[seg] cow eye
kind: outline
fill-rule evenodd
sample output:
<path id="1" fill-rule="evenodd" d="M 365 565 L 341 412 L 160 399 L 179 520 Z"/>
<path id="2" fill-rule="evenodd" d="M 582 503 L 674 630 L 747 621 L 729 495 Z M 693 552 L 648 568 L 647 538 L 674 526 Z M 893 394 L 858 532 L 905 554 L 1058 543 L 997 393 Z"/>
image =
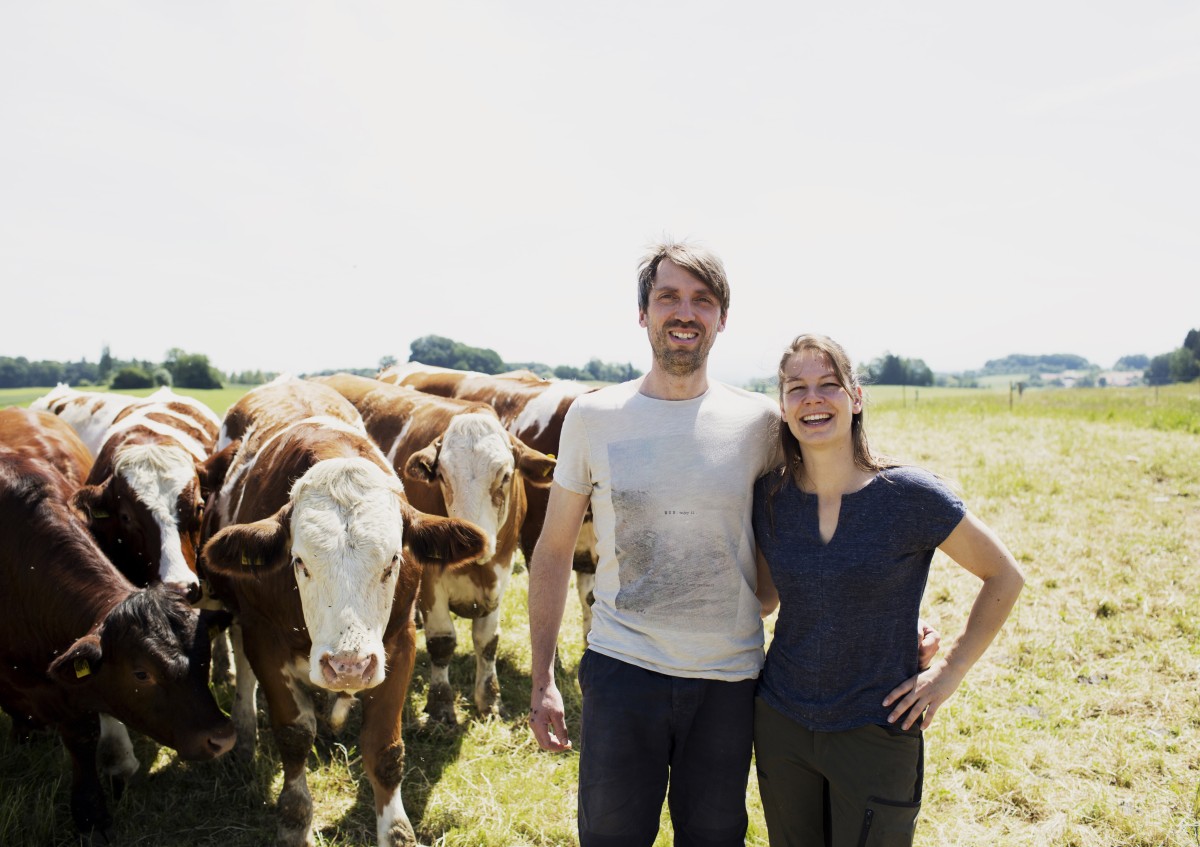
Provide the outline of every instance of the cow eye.
<path id="1" fill-rule="evenodd" d="M 397 553 L 392 559 L 388 566 L 384 570 L 381 582 L 387 582 L 392 578 L 396 571 L 399 560 L 399 556 Z"/>
<path id="2" fill-rule="evenodd" d="M 300 557 L 294 557 L 292 563 L 297 574 L 301 574 L 307 578 L 311 575 Z"/>
<path id="3" fill-rule="evenodd" d="M 146 682 L 150 680 L 150 676 L 149 673 L 143 670 L 134 670 L 134 676 L 138 681 L 142 682 Z"/>

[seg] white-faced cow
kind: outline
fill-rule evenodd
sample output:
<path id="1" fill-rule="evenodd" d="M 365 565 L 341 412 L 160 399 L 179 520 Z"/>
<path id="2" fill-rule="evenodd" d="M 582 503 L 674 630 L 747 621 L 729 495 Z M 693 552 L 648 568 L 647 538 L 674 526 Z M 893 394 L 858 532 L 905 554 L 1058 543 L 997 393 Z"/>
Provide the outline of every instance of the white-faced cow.
<path id="1" fill-rule="evenodd" d="M 359 748 L 373 789 L 379 845 L 410 845 L 416 841 L 399 792 L 403 758 L 401 717 L 415 657 L 414 605 L 424 566 L 449 567 L 477 560 L 486 544 L 480 529 L 461 521 L 423 514 L 410 505 L 390 464 L 367 434 L 354 407 L 327 386 L 288 378 L 254 389 L 235 404 L 228 419 L 243 422 L 223 484 L 210 511 L 216 534 L 205 544 L 201 567 L 213 582 L 214 593 L 233 609 L 241 632 L 238 669 L 234 716 L 240 746 L 254 742 L 253 679 L 262 684 L 285 776 L 278 803 L 280 844 L 311 844 L 312 803 L 304 767 L 315 736 L 315 715 L 307 687 L 314 686 L 339 694 L 332 719 L 336 727 L 344 718 L 352 695 L 363 701 Z"/>
<path id="2" fill-rule="evenodd" d="M 132 395 L 104 392 L 86 392 L 73 389 L 64 383 L 59 383 L 53 390 L 32 402 L 29 409 L 48 411 L 60 417 L 74 429 L 93 456 L 98 455 L 108 428 L 125 407 L 142 399 Z"/>
<path id="3" fill-rule="evenodd" d="M 194 605 L 202 596 L 196 570 L 204 500 L 208 492 L 205 466 L 216 441 L 221 420 L 201 402 L 164 389 L 124 407 L 109 426 L 86 484 L 76 494 L 76 504 L 87 514 L 90 530 L 114 564 L 138 586 L 162 583 L 184 595 Z"/>
<path id="4" fill-rule="evenodd" d="M 526 509 L 526 486 L 549 487 L 555 460 L 527 446 L 503 428 L 494 409 L 486 403 L 444 398 L 358 376 L 342 374 L 314 380 L 332 387 L 355 404 L 372 439 L 379 445 L 405 483 L 409 502 L 420 511 L 467 520 L 482 528 L 488 541 L 476 567 L 428 573 L 422 584 L 419 602 L 432 669 L 426 710 L 434 720 L 456 723 L 455 699 L 447 672 L 456 647 L 456 633 L 451 613 L 471 619 L 476 665 L 474 700 L 480 715 L 487 716 L 501 711 L 495 658 L 500 635 L 501 603 L 511 576 L 512 563 Z"/>
<path id="5" fill-rule="evenodd" d="M 449 369 L 412 362 L 386 368 L 376 377 L 381 381 L 412 387 L 424 392 L 441 396 L 485 402 L 493 407 L 507 430 L 531 448 L 549 455 L 557 455 L 563 420 L 569 407 L 577 397 L 591 390 L 584 384 L 569 380 L 546 380 L 526 370 L 494 375 Z M 583 631 L 586 638 L 591 623 L 590 595 L 594 586 L 597 557 L 596 541 L 589 511 L 580 530 L 573 563 L 583 619 Z M 548 489 L 526 484 L 527 511 L 521 532 L 520 546 L 526 562 L 531 561 L 533 549 L 543 526 L 548 498 Z"/>
<path id="6" fill-rule="evenodd" d="M 0 446 L 0 595 L 0 706 L 24 727 L 49 726 L 58 731 L 73 763 L 70 807 L 74 821 L 87 842 L 105 843 L 111 822 L 97 770 L 98 712 L 108 713 L 193 760 L 211 759 L 229 750 L 234 744 L 234 726 L 216 705 L 208 686 L 209 629 L 229 622 L 227 612 L 196 612 L 177 594 L 158 588 L 137 590 L 104 556 L 68 499 L 75 486 L 48 461 Z"/>

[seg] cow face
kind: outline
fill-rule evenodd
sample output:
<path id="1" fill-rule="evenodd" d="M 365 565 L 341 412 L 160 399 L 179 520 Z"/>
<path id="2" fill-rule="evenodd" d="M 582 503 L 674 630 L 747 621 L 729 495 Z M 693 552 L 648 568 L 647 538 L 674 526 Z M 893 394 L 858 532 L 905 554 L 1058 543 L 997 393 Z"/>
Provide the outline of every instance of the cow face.
<path id="1" fill-rule="evenodd" d="M 236 579 L 252 576 L 256 569 L 278 570 L 289 569 L 298 591 L 305 625 L 310 639 L 309 678 L 312 684 L 332 690 L 351 692 L 379 685 L 386 673 L 383 634 L 391 616 L 398 575 L 404 561 L 402 547 L 407 546 L 417 562 L 453 565 L 477 558 L 483 547 L 482 533 L 473 526 L 417 513 L 404 500 L 400 481 L 367 459 L 329 459 L 315 464 L 292 486 L 290 503 L 274 515 L 256 523 L 226 527 L 205 546 L 204 559 L 211 570 Z"/>
<path id="2" fill-rule="evenodd" d="M 105 553 L 134 584 L 143 586 L 161 583 L 186 596 L 191 603 L 199 600 L 200 588 L 195 571 L 203 508 L 196 461 L 182 448 L 152 444 L 129 446 L 119 452 L 113 464 L 113 474 L 98 485 L 83 486 L 75 495 L 74 504 L 86 514 L 89 528 Z"/>
<path id="3" fill-rule="evenodd" d="M 214 758 L 232 749 L 235 738 L 232 722 L 219 709 L 209 688 L 210 636 L 231 620 L 227 612 L 198 612 L 188 607 L 181 597 L 160 587 L 134 592 L 110 611 L 97 632 L 79 639 L 48 668 L 53 680 L 71 691 L 73 699 L 91 709 L 113 715 L 126 724 L 177 750 L 183 759 L 198 760 Z"/>
<path id="4" fill-rule="evenodd" d="M 514 507 L 516 458 L 510 444 L 510 438 L 494 415 L 471 413 L 454 416 L 442 436 L 428 447 L 412 456 L 405 468 L 406 477 L 439 486 L 449 516 L 473 522 L 485 532 L 486 544 L 479 561 L 488 562 L 496 553 L 497 537 Z"/>

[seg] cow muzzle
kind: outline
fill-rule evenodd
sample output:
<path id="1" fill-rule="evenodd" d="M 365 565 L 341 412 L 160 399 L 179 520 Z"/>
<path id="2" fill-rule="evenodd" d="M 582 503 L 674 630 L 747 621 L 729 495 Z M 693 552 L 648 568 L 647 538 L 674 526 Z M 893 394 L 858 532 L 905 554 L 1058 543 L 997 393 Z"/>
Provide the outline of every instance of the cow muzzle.
<path id="1" fill-rule="evenodd" d="M 376 685 L 381 679 L 379 672 L 380 664 L 376 655 L 359 653 L 354 651 L 327 652 L 322 655 L 319 662 L 322 686 L 330 690 L 345 691 L 361 690 Z"/>

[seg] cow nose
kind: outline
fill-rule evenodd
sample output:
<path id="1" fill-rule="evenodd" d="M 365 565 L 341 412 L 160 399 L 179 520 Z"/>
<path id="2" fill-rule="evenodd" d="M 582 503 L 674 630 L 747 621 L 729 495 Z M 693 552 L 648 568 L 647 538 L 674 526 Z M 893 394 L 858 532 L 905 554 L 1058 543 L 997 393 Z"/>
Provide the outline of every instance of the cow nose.
<path id="1" fill-rule="evenodd" d="M 230 723 L 213 733 L 209 736 L 206 742 L 208 752 L 215 758 L 223 755 L 231 750 L 236 740 L 236 731 L 232 723 Z"/>
<path id="2" fill-rule="evenodd" d="M 350 652 L 344 652 L 335 654 L 326 653 L 321 660 L 322 676 L 330 686 L 342 688 L 358 688 L 368 685 L 375 673 L 377 662 L 375 655 L 366 655 Z"/>
<path id="3" fill-rule="evenodd" d="M 178 582 L 163 583 L 165 588 L 183 596 L 189 604 L 196 604 L 201 598 L 201 588 L 198 582 L 182 583 Z"/>

